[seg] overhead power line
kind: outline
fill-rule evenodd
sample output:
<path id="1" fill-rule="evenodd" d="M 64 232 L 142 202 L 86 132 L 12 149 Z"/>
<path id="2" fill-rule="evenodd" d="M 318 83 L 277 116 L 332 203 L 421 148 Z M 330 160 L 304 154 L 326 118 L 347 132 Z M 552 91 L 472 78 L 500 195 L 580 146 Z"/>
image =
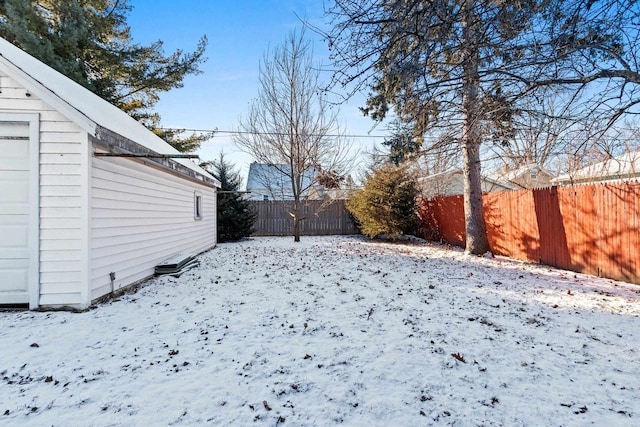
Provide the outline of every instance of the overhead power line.
<path id="1" fill-rule="evenodd" d="M 187 132 L 195 132 L 215 134 L 233 134 L 254 135 L 277 136 L 287 136 L 287 133 L 275 132 L 261 132 L 239 131 L 212 129 L 184 128 L 178 127 L 166 128 L 168 127 L 157 128 L 163 130 Z M 395 137 L 391 134 L 387 135 L 349 134 L 309 134 L 308 136 L 316 137 L 320 136 L 329 137 L 360 138 L 380 138 L 387 139 Z M 425 141 L 437 141 L 441 139 L 441 137 L 436 135 L 425 135 L 421 138 Z M 639 139 L 634 135 L 622 138 L 620 136 L 614 138 L 622 141 Z M 622 131 L 635 131 L 638 129 L 628 128 L 617 128 Z M 570 136 L 569 139 L 573 139 Z"/>
<path id="2" fill-rule="evenodd" d="M 261 132 L 241 131 L 237 131 L 213 129 L 180 128 L 167 128 L 161 127 L 160 130 L 169 130 L 191 132 L 211 133 L 216 134 L 247 134 L 254 135 L 277 136 L 287 136 L 287 133 L 271 132 Z M 325 134 L 321 135 L 315 134 L 309 134 L 309 136 L 341 137 L 350 138 L 389 138 L 389 135 L 370 135 L 348 134 Z"/>

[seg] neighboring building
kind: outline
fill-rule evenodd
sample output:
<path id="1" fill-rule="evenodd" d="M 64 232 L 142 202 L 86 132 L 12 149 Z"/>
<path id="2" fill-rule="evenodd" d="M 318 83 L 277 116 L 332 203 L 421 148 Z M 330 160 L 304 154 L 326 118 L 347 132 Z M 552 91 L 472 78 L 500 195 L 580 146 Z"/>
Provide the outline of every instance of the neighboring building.
<path id="1" fill-rule="evenodd" d="M 358 190 L 358 188 L 354 186 L 354 187 L 335 189 L 320 189 L 320 191 L 315 192 L 309 196 L 310 199 L 325 200 L 346 200 L 352 197 L 354 192 Z"/>
<path id="2" fill-rule="evenodd" d="M 632 151 L 618 157 L 612 158 L 560 176 L 552 180 L 554 185 L 565 185 L 579 183 L 606 182 L 638 179 L 640 176 L 640 151 Z"/>
<path id="3" fill-rule="evenodd" d="M 457 195 L 463 194 L 464 190 L 463 171 L 459 169 L 452 170 L 424 177 L 418 178 L 417 182 L 422 196 L 428 199 L 440 196 Z M 488 177 L 482 177 L 482 182 L 481 184 L 483 192 L 495 192 L 506 191 L 515 189 L 515 187 L 507 183 L 501 182 Z"/>
<path id="4" fill-rule="evenodd" d="M 196 254 L 216 245 L 216 189 L 220 183 L 190 160 L 177 158 L 152 158 L 153 155 L 177 155 L 177 151 L 124 112 L 4 40 L 0 38 L 0 234 L 0 305 L 28 305 L 30 309 L 64 307 L 85 310 L 94 300 L 154 275 L 154 266 L 179 253 Z M 140 158 L 115 157 L 123 154 L 145 155 Z"/>
<path id="5" fill-rule="evenodd" d="M 291 179 L 288 175 L 282 172 L 289 167 L 284 164 L 264 164 L 252 162 L 250 166 L 247 181 L 246 190 L 248 191 L 247 198 L 250 200 L 293 200 L 293 195 Z M 302 186 L 303 190 L 301 198 L 317 198 L 317 193 L 321 190 L 315 183 L 316 170 L 313 169 L 306 172 L 303 176 Z"/>
<path id="6" fill-rule="evenodd" d="M 553 175 L 535 163 L 531 163 L 511 170 L 502 170 L 489 175 L 490 178 L 496 181 L 506 183 L 518 189 L 532 189 L 552 186 Z"/>

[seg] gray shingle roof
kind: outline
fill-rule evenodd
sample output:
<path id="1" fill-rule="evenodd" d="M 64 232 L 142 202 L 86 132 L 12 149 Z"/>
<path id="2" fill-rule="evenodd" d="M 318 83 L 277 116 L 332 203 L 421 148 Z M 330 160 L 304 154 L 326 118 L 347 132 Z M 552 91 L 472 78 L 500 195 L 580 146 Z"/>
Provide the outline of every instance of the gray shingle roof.
<path id="1" fill-rule="evenodd" d="M 251 163 L 249 170 L 246 187 L 248 191 L 259 189 L 271 189 L 280 192 L 291 192 L 291 184 L 290 177 L 281 171 L 286 171 L 289 166 L 284 164 L 271 164 Z M 315 180 L 315 170 L 308 170 L 303 176 L 302 189 L 310 187 Z"/>

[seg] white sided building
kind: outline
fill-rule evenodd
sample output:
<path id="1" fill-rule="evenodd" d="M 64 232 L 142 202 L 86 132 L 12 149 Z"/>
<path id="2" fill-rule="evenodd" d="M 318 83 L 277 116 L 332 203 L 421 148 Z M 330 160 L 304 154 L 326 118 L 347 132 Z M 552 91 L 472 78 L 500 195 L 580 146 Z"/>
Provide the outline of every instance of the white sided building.
<path id="1" fill-rule="evenodd" d="M 180 254 L 197 254 L 216 245 L 216 192 L 219 182 L 191 160 L 179 157 L 176 150 L 125 113 L 56 71 L 0 38 L 0 307 L 20 305 L 32 308 L 55 308 L 86 309 L 95 300 L 152 276 L 156 265 L 168 258 Z"/>

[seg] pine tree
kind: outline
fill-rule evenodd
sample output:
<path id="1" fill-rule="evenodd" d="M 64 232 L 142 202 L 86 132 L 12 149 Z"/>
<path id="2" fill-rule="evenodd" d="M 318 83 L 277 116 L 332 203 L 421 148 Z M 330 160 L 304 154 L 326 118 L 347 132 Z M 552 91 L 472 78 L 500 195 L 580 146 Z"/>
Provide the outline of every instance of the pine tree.
<path id="1" fill-rule="evenodd" d="M 160 129 L 160 117 L 152 110 L 159 99 L 159 93 L 182 87 L 185 76 L 202 73 L 199 67 L 205 60 L 204 53 L 207 43 L 206 36 L 201 39 L 193 52 L 176 51 L 168 56 L 164 54 L 162 40 L 148 45 L 137 44 L 133 40 L 126 20 L 131 7 L 126 0 L 0 0 L 0 36 L 123 110 L 181 151 L 192 151 L 198 148 L 200 143 L 212 135 L 194 135 L 183 137 L 182 131 Z"/>
<path id="2" fill-rule="evenodd" d="M 460 153 L 463 163 L 466 253 L 483 254 L 490 248 L 483 214 L 480 146 L 484 142 L 508 143 L 514 136 L 514 118 L 522 107 L 521 101 L 531 96 L 541 96 L 543 89 L 563 90 L 570 85 L 575 89 L 569 98 L 577 99 L 591 91 L 592 108 L 605 110 L 618 104 L 620 113 L 638 105 L 638 19 L 640 15 L 640 3 L 630 0 L 581 1 L 557 0 L 487 1 L 465 0 L 333 0 L 327 10 L 331 28 L 327 37 L 334 63 L 334 87 L 350 86 L 350 93 L 370 92 L 363 112 L 378 121 L 393 116 L 413 129 L 409 139 L 400 138 L 390 142 L 391 148 L 419 150 L 424 139 L 447 137 L 442 140 Z M 601 88 L 588 90 L 586 85 L 601 79 Z M 602 91 L 606 96 L 595 95 Z"/>
<path id="3" fill-rule="evenodd" d="M 416 213 L 416 199 L 418 192 L 415 180 L 408 172 L 406 167 L 387 164 L 367 175 L 364 187 L 356 193 L 347 203 L 347 208 L 352 214 L 360 225 L 361 232 L 371 238 L 381 235 L 394 239 L 402 235 L 414 233 L 417 229 L 418 219 Z"/>
<path id="4" fill-rule="evenodd" d="M 235 170 L 232 164 L 225 160 L 223 152 L 221 153 L 218 161 L 211 162 L 209 169 L 212 174 L 221 182 L 221 187 L 217 196 L 217 233 L 219 242 L 236 241 L 244 237 L 248 237 L 254 231 L 253 226 L 256 219 L 256 214 L 251 208 L 248 201 L 239 193 L 241 180 L 239 172 Z"/>

